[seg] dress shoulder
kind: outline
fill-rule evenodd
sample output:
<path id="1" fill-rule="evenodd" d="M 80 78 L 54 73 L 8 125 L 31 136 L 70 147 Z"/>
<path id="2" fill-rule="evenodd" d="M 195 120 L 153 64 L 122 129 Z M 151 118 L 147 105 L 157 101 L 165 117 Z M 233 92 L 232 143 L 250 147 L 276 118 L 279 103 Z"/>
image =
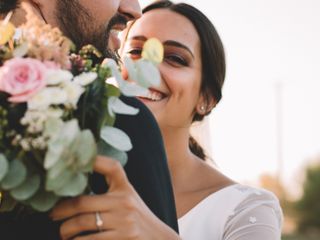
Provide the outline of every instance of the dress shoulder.
<path id="1" fill-rule="evenodd" d="M 281 231 L 283 219 L 283 215 L 278 198 L 270 191 L 260 188 L 255 188 L 239 184 L 235 186 L 235 190 L 240 192 L 243 196 L 234 209 L 232 214 L 227 219 L 224 229 L 223 239 L 228 240 L 249 240 L 253 239 L 266 240 L 276 240 L 281 238 Z"/>

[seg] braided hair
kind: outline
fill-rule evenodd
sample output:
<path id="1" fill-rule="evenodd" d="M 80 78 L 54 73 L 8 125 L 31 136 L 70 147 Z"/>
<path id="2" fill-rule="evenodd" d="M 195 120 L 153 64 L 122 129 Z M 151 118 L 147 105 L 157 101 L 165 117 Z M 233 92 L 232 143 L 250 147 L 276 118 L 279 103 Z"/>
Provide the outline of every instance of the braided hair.
<path id="1" fill-rule="evenodd" d="M 18 6 L 18 0 L 0 0 L 0 14 L 5 14 L 11 11 L 12 10 L 16 9 Z"/>

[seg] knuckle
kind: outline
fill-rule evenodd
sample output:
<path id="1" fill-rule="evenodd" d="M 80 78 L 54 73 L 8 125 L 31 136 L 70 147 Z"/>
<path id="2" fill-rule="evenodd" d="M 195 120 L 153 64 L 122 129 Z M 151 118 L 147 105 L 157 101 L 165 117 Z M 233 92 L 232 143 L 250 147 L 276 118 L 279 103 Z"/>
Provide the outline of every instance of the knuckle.
<path id="1" fill-rule="evenodd" d="M 122 201 L 122 206 L 126 209 L 130 211 L 134 211 L 136 210 L 136 206 L 135 202 L 136 204 L 134 197 L 130 196 L 127 196 L 123 197 L 121 201 Z"/>
<path id="2" fill-rule="evenodd" d="M 113 160 L 114 161 L 110 161 L 109 167 L 111 171 L 116 172 L 120 171 L 122 167 L 119 161 Z"/>
<path id="3" fill-rule="evenodd" d="M 136 217 L 134 213 L 129 213 L 131 214 L 127 214 L 124 218 L 123 221 L 125 222 L 127 226 L 131 226 L 131 227 L 135 225 L 136 223 Z"/>
<path id="4" fill-rule="evenodd" d="M 140 237 L 140 232 L 138 227 L 134 226 L 134 227 L 129 228 L 127 232 L 127 238 L 128 240 L 132 240 L 139 239 Z"/>
<path id="5" fill-rule="evenodd" d="M 83 197 L 77 197 L 79 198 L 75 198 L 74 201 L 73 205 L 75 209 L 83 209 L 87 204 L 87 203 Z"/>

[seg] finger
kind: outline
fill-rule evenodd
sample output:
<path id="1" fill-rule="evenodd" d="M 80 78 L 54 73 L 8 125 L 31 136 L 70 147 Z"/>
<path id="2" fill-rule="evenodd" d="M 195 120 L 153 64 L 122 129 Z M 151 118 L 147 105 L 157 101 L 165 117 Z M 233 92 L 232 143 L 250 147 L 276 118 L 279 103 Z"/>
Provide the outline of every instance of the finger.
<path id="1" fill-rule="evenodd" d="M 72 237 L 84 232 L 93 231 L 97 231 L 99 230 L 96 224 L 96 218 L 95 213 L 91 213 L 87 214 L 82 214 L 69 219 L 61 224 L 60 229 L 60 235 L 62 239 L 62 240 L 66 239 L 70 239 Z"/>
<path id="2" fill-rule="evenodd" d="M 119 190 L 122 189 L 131 189 L 130 186 L 131 186 L 128 180 L 124 170 L 120 163 L 117 161 L 107 157 L 99 156 L 96 159 L 94 166 L 94 170 L 99 173 L 105 176 L 107 183 L 108 181 L 109 187 L 109 192 L 114 190 L 115 189 Z"/>
<path id="3" fill-rule="evenodd" d="M 104 194 L 102 195 L 87 195 L 62 201 L 56 205 L 50 213 L 50 217 L 54 220 L 61 220 L 69 218 L 76 215 L 81 214 L 99 211 L 109 211 L 118 207 L 120 203 L 117 197 L 111 194 Z"/>
<path id="4" fill-rule="evenodd" d="M 104 232 L 100 232 L 92 234 L 91 234 L 84 236 L 80 236 L 73 239 L 74 240 L 111 240 L 120 239 L 119 236 L 119 234 L 115 231 L 102 231 Z"/>
<path id="5" fill-rule="evenodd" d="M 124 224 L 125 214 L 121 213 L 109 212 L 99 212 L 99 216 L 102 222 L 102 226 L 98 226 L 96 213 L 91 213 L 79 215 L 69 219 L 64 222 L 63 223 L 60 228 L 60 232 L 62 239 L 69 239 L 73 236 L 79 235 L 81 233 L 86 232 L 107 231 L 113 230 L 118 229 L 116 230 L 122 229 Z"/>

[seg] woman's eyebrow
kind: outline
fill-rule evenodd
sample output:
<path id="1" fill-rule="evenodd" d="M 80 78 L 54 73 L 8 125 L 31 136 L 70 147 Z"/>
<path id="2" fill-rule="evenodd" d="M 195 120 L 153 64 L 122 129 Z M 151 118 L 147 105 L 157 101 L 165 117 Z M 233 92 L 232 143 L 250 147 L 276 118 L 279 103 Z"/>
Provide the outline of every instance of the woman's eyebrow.
<path id="1" fill-rule="evenodd" d="M 194 55 L 190 49 L 185 45 L 179 42 L 172 40 L 168 40 L 164 42 L 163 45 L 168 46 L 172 46 L 184 49 L 188 51 L 194 59 Z"/>
<path id="2" fill-rule="evenodd" d="M 131 40 L 136 40 L 143 41 L 147 41 L 147 38 L 146 37 L 142 35 L 137 35 L 139 36 L 134 36 L 128 39 Z"/>

